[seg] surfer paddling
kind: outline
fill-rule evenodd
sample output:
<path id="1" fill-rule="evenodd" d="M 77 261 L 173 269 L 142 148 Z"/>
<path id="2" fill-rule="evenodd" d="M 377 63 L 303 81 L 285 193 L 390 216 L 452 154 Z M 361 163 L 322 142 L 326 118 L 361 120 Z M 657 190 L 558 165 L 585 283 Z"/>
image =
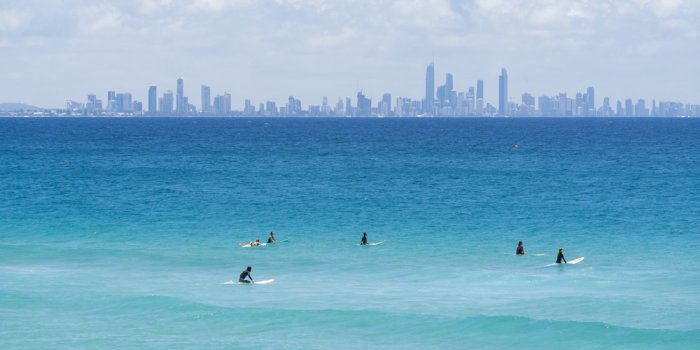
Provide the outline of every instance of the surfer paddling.
<path id="1" fill-rule="evenodd" d="M 526 255 L 525 251 L 524 250 L 523 242 L 521 241 L 519 241 L 516 250 L 516 255 Z"/>
<path id="2" fill-rule="evenodd" d="M 557 258 L 556 261 L 557 264 L 561 264 L 562 262 L 562 261 L 566 264 L 568 263 L 564 257 L 564 253 L 563 255 L 564 249 L 562 248 L 560 248 L 558 252 Z"/>
<path id="3" fill-rule="evenodd" d="M 249 266 L 240 274 L 239 281 L 239 283 L 254 283 L 252 276 L 250 274 L 251 270 L 252 272 L 252 268 L 253 267 Z M 250 280 L 246 280 L 247 277 Z"/>
<path id="4" fill-rule="evenodd" d="M 256 246 L 260 246 L 261 244 L 260 239 L 256 239 L 255 241 L 251 242 L 250 241 L 250 245 L 251 247 Z"/>
<path id="5" fill-rule="evenodd" d="M 363 235 L 361 239 L 360 245 L 366 245 L 368 244 L 367 237 L 367 233 L 365 232 L 363 232 Z"/>

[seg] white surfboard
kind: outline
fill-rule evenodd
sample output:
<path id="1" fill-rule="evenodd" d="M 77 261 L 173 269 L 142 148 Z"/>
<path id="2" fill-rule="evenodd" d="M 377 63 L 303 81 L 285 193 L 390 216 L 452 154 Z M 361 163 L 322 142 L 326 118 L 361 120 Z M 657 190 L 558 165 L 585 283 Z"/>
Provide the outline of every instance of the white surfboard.
<path id="1" fill-rule="evenodd" d="M 383 244 L 386 241 L 381 241 L 377 242 L 369 242 L 364 246 L 375 246 Z"/>
<path id="2" fill-rule="evenodd" d="M 557 266 L 557 265 L 561 266 L 577 264 L 581 262 L 586 258 L 584 257 L 580 257 L 575 259 L 567 261 L 567 263 L 559 263 L 561 264 L 556 263 L 552 263 L 544 266 L 545 267 Z"/>
<path id="3" fill-rule="evenodd" d="M 259 284 L 269 284 L 275 281 L 273 280 L 275 279 L 267 279 L 269 280 L 264 280 L 256 281 L 253 283 L 243 283 L 236 281 L 230 280 L 226 282 L 222 283 L 224 284 L 231 285 L 235 284 L 238 285 Z"/>
<path id="4" fill-rule="evenodd" d="M 577 264 L 581 262 L 585 259 L 584 257 L 580 257 L 569 261 L 566 262 L 569 264 Z"/>
<path id="5" fill-rule="evenodd" d="M 239 243 L 239 245 L 243 248 L 257 247 L 261 246 L 265 246 L 268 244 L 266 243 L 260 243 L 260 245 L 258 246 L 253 246 L 249 243 Z"/>

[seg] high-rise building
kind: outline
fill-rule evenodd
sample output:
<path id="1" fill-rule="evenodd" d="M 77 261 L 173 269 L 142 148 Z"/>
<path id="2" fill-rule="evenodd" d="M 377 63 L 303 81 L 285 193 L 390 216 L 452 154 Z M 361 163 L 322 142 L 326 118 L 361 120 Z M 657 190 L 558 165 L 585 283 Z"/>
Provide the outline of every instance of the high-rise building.
<path id="1" fill-rule="evenodd" d="M 483 80 L 477 80 L 476 99 L 476 111 L 477 115 L 482 115 L 483 113 L 484 101 L 484 87 Z"/>
<path id="2" fill-rule="evenodd" d="M 174 110 L 173 92 L 169 89 L 167 92 L 163 94 L 163 96 L 160 101 L 160 113 L 163 114 L 172 114 Z"/>
<path id="3" fill-rule="evenodd" d="M 382 115 L 386 116 L 390 116 L 392 108 L 391 107 L 391 94 L 389 93 L 384 93 L 379 108 Z"/>
<path id="4" fill-rule="evenodd" d="M 499 77 L 499 105 L 498 110 L 499 114 L 504 115 L 508 115 L 510 111 L 507 111 L 508 99 L 508 77 L 506 69 L 502 67 L 501 74 Z"/>
<path id="5" fill-rule="evenodd" d="M 184 85 L 182 77 L 177 79 L 176 102 L 176 113 L 178 114 L 182 114 L 186 113 L 186 110 L 187 106 L 185 102 L 184 95 Z"/>
<path id="6" fill-rule="evenodd" d="M 110 112 L 116 112 L 117 108 L 116 93 L 115 91 L 108 91 L 107 95 L 107 111 Z"/>
<path id="7" fill-rule="evenodd" d="M 435 77 L 434 64 L 432 61 L 427 67 L 426 71 L 425 88 L 425 93 L 424 106 L 423 108 L 425 113 L 430 114 L 433 112 L 433 108 L 435 96 Z"/>
<path id="8" fill-rule="evenodd" d="M 632 117 L 630 116 L 634 116 L 634 108 L 633 104 L 632 99 L 626 99 L 625 102 L 625 116 Z"/>
<path id="9" fill-rule="evenodd" d="M 116 103 L 115 104 L 115 108 L 114 112 L 124 113 L 128 113 L 132 112 L 133 108 L 132 101 L 132 95 L 129 93 L 117 93 L 115 99 Z"/>
<path id="10" fill-rule="evenodd" d="M 357 94 L 357 115 L 359 116 L 366 117 L 371 116 L 371 99 L 366 98 L 366 97 L 361 90 Z"/>
<path id="11" fill-rule="evenodd" d="M 345 115 L 348 116 L 352 116 L 353 114 L 353 108 L 351 102 L 351 98 L 348 96 L 346 96 L 345 103 Z"/>
<path id="12" fill-rule="evenodd" d="M 218 114 L 231 114 L 231 95 L 225 92 L 224 95 L 217 95 L 214 99 L 214 112 Z"/>
<path id="13" fill-rule="evenodd" d="M 595 115 L 596 108 L 595 105 L 595 92 L 593 87 L 588 87 L 587 90 L 586 94 L 587 100 L 586 102 L 588 110 L 586 114 L 586 115 L 593 116 Z"/>
<path id="14" fill-rule="evenodd" d="M 203 113 L 207 113 L 211 111 L 210 89 L 210 87 L 202 84 L 201 89 L 201 107 L 200 111 Z"/>
<path id="15" fill-rule="evenodd" d="M 148 94 L 148 114 L 153 115 L 157 113 L 157 86 L 153 85 L 149 87 Z"/>

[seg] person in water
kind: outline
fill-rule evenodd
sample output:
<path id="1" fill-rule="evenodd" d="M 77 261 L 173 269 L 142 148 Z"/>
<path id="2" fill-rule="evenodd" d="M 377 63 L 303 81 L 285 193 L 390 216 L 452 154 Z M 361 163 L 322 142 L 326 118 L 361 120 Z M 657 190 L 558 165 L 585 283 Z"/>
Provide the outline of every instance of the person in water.
<path id="1" fill-rule="evenodd" d="M 562 261 L 566 264 L 567 262 L 565 258 L 563 253 L 564 249 L 562 248 L 560 248 L 558 253 L 556 263 L 561 265 Z"/>
<path id="2" fill-rule="evenodd" d="M 367 237 L 367 233 L 365 232 L 363 232 L 363 235 L 361 239 L 360 245 L 366 245 L 368 244 Z"/>
<path id="3" fill-rule="evenodd" d="M 267 243 L 269 244 L 276 243 L 276 240 L 274 236 L 274 232 L 271 231 L 268 238 Z"/>
<path id="4" fill-rule="evenodd" d="M 251 247 L 254 246 L 259 246 L 261 245 L 260 240 L 261 239 L 256 239 L 255 241 L 250 243 Z"/>
<path id="5" fill-rule="evenodd" d="M 253 279 L 251 275 L 252 268 L 253 267 L 249 266 L 240 274 L 239 281 L 239 283 L 254 283 Z M 249 281 L 245 279 L 247 278 L 250 280 Z"/>
<path id="6" fill-rule="evenodd" d="M 523 242 L 521 241 L 519 241 L 516 250 L 516 255 L 524 255 L 526 254 L 524 250 Z"/>

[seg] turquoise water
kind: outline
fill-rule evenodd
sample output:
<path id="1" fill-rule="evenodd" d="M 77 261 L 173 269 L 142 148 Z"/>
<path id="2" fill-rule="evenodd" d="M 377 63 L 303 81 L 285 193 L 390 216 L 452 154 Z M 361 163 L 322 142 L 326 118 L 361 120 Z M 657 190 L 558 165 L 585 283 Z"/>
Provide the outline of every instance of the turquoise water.
<path id="1" fill-rule="evenodd" d="M 451 348 L 508 349 L 697 349 L 700 342 L 700 271 L 700 119 L 192 119 L 0 119 L 0 349 L 150 348 L 333 349 L 356 348 L 398 349 Z M 223 285 L 250 264 L 256 279 L 275 278 L 273 285 Z M 283 243 L 271 247 L 242 249 L 237 243 L 265 237 L 272 229 Z M 585 255 L 583 264 L 548 267 L 563 246 L 568 260 Z M 387 241 L 379 247 L 358 247 L 362 231 L 368 231 L 370 241 Z M 524 241 L 528 257 L 513 255 L 518 240 Z"/>

